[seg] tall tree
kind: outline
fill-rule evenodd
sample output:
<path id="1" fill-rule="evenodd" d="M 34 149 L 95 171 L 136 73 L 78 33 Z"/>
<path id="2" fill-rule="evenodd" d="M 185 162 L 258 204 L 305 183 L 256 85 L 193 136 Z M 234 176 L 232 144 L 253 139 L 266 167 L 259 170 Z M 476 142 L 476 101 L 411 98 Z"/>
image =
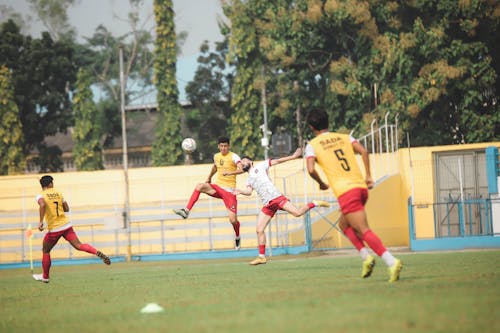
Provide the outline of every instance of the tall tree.
<path id="1" fill-rule="evenodd" d="M 236 0 L 228 1 L 223 8 L 226 16 L 231 20 L 230 49 L 230 60 L 236 64 L 236 74 L 231 92 L 232 96 L 231 105 L 234 111 L 230 118 L 228 134 L 232 140 L 232 144 L 236 149 L 256 158 L 264 157 L 264 151 L 260 145 L 262 136 L 258 129 L 263 123 L 263 110 L 261 100 L 261 92 L 266 79 L 262 77 L 261 70 L 264 65 L 263 58 L 259 45 L 259 31 L 256 20 L 264 14 L 268 7 L 272 6 L 272 2 L 266 2 L 255 0 L 247 1 Z"/>
<path id="2" fill-rule="evenodd" d="M 498 75 L 499 71 L 498 43 L 490 36 L 497 36 L 500 23 L 500 3 L 493 1 L 394 1 L 326 0 L 276 0 L 258 15 L 253 15 L 260 5 L 250 1 L 231 1 L 232 9 L 240 14 L 229 17 L 238 20 L 247 19 L 248 29 L 241 34 L 238 22 L 232 22 L 233 50 L 239 52 L 238 47 L 244 47 L 244 51 L 259 49 L 268 72 L 267 83 L 271 85 L 276 78 L 275 100 L 270 99 L 271 123 L 300 118 L 291 116 L 292 112 L 301 110 L 305 112 L 313 106 L 325 108 L 331 113 L 332 124 L 335 128 L 356 129 L 361 133 L 367 131 L 372 120 L 382 119 L 388 111 L 392 121 L 398 114 L 402 130 L 411 132 L 417 145 L 446 144 L 497 140 L 499 135 Z M 235 81 L 248 77 L 247 70 L 237 74 Z M 252 38 L 253 44 L 244 38 L 246 32 Z M 261 64 L 253 64 L 252 68 L 255 72 Z"/>
<path id="3" fill-rule="evenodd" d="M 92 37 L 86 38 L 87 43 L 78 50 L 82 60 L 79 66 L 91 68 L 93 76 L 93 84 L 101 90 L 102 94 L 97 107 L 104 113 L 105 121 L 103 129 L 106 137 L 104 142 L 105 146 L 112 145 L 115 137 L 121 135 L 119 61 L 119 47 L 123 49 L 123 72 L 125 91 L 125 104 L 133 104 L 142 103 L 143 96 L 150 94 L 153 90 L 151 79 L 152 73 L 153 55 L 151 51 L 153 40 L 151 33 L 152 26 L 150 27 L 152 13 L 143 20 L 140 20 L 143 2 L 139 0 L 128 0 L 131 8 L 127 18 L 123 18 L 128 24 L 130 30 L 124 34 L 115 36 L 104 25 L 98 25 Z"/>
<path id="4" fill-rule="evenodd" d="M 156 134 L 152 149 L 152 154 L 153 164 L 157 166 L 173 164 L 181 162 L 182 151 L 180 144 L 182 140 L 181 131 L 181 111 L 178 102 L 178 89 L 176 79 L 176 37 L 174 21 L 174 13 L 172 0 L 154 0 L 154 11 L 156 23 L 155 57 L 154 64 L 155 83 L 157 90 L 158 114 L 159 112 L 158 122 L 155 131 Z"/>
<path id="5" fill-rule="evenodd" d="M 87 43 L 79 48 L 78 54 L 82 60 L 79 65 L 91 67 L 94 78 L 94 83 L 102 93 L 101 97 L 98 103 L 98 107 L 104 114 L 106 120 L 103 129 L 106 136 L 104 146 L 111 146 L 115 137 L 121 135 L 120 98 L 119 61 L 118 56 L 120 47 L 122 48 L 124 64 L 123 68 L 124 84 L 126 88 L 125 95 L 125 101 L 126 105 L 144 104 L 150 102 L 155 92 L 155 88 L 152 82 L 153 70 L 153 41 L 152 33 L 154 28 L 153 19 L 153 13 L 143 18 L 139 14 L 144 13 L 143 0 L 129 0 L 131 10 L 126 18 L 121 19 L 127 22 L 129 29 L 125 34 L 115 35 L 104 25 L 99 25 L 92 36 L 86 39 Z M 187 36 L 187 32 L 181 32 L 177 37 L 176 53 L 178 53 Z"/>
<path id="6" fill-rule="evenodd" d="M 194 162 L 203 162 L 207 163 L 211 161 L 214 148 L 214 142 L 215 138 L 226 135 L 227 121 L 231 114 L 230 101 L 230 89 L 232 82 L 232 72 L 228 70 L 225 58 L 228 50 L 228 45 L 227 41 L 216 43 L 216 47 L 215 52 L 211 52 L 207 41 L 204 42 L 200 48 L 200 54 L 198 58 L 198 67 L 195 73 L 193 80 L 188 83 L 186 87 L 186 92 L 188 100 L 190 101 L 194 108 L 186 114 L 186 123 L 188 128 L 198 142 L 196 151 L 193 155 Z"/>
<path id="7" fill-rule="evenodd" d="M 31 5 L 31 7 L 41 21 L 48 30 L 52 39 L 57 41 L 63 38 L 70 40 L 74 39 L 76 32 L 75 28 L 71 26 L 67 12 L 68 8 L 79 2 L 79 0 L 27 0 Z"/>
<path id="8" fill-rule="evenodd" d="M 23 138 L 22 124 L 19 115 L 19 110 L 14 100 L 14 90 L 11 84 L 11 74 L 9 70 L 6 66 L 0 66 L 0 154 L 0 174 L 5 175 L 24 173 L 26 165 L 26 159 L 23 150 Z"/>
<path id="9" fill-rule="evenodd" d="M 46 136 L 65 131 L 72 122 L 71 102 L 69 97 L 72 83 L 75 82 L 77 69 L 75 65 L 73 44 L 65 41 L 54 42 L 48 33 L 43 33 L 41 39 L 34 39 L 21 35 L 19 29 L 12 20 L 1 25 L 0 36 L 0 63 L 12 70 L 12 80 L 15 101 L 19 108 L 24 135 L 24 153 L 28 154 L 36 148 L 41 153 L 57 153 L 57 150 L 47 148 L 44 140 Z M 57 156 L 46 156 L 41 159 L 49 159 L 58 160 Z"/>
<path id="10" fill-rule="evenodd" d="M 9 20 L 13 20 L 17 26 L 19 26 L 22 33 L 26 34 L 28 30 L 29 32 L 30 26 L 29 22 L 33 22 L 33 18 L 29 15 L 25 14 L 25 15 L 15 11 L 13 7 L 9 5 L 0 5 L 0 25 Z"/>
<path id="11" fill-rule="evenodd" d="M 77 76 L 76 89 L 73 99 L 73 109 L 75 121 L 72 137 L 75 143 L 73 150 L 73 157 L 77 170 L 82 171 L 89 171 L 103 169 L 102 148 L 100 140 L 102 135 L 102 118 L 100 113 L 99 113 L 93 100 L 93 94 L 90 87 L 92 83 L 92 78 L 89 72 L 84 69 L 80 69 Z"/>

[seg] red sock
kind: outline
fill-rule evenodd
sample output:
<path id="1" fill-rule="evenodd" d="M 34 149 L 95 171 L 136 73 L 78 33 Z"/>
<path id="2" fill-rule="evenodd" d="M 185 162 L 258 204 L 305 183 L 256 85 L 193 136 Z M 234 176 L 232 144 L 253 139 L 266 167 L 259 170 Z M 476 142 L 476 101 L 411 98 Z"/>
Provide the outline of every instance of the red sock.
<path id="1" fill-rule="evenodd" d="M 362 236 L 362 238 L 377 255 L 380 256 L 386 251 L 386 249 L 382 243 L 382 242 L 376 234 L 370 230 L 367 230 Z"/>
<path id="2" fill-rule="evenodd" d="M 238 221 L 234 224 L 232 224 L 233 228 L 235 232 L 236 237 L 239 237 L 240 233 L 240 222 Z"/>
<path id="3" fill-rule="evenodd" d="M 311 202 L 306 205 L 311 209 L 317 206 L 313 203 Z"/>
<path id="4" fill-rule="evenodd" d="M 190 211 L 199 198 L 201 192 L 195 189 L 192 194 L 190 198 L 186 207 Z"/>
<path id="5" fill-rule="evenodd" d="M 80 251 L 84 251 L 95 255 L 97 252 L 97 250 L 95 248 L 88 244 L 80 244 L 80 248 L 79 249 Z"/>
<path id="6" fill-rule="evenodd" d="M 50 253 L 43 253 L 42 260 L 42 264 L 43 278 L 45 279 L 49 279 L 49 273 L 51 265 L 51 260 Z"/>
<path id="7" fill-rule="evenodd" d="M 364 247 L 363 241 L 358 237 L 356 233 L 352 227 L 349 226 L 343 230 L 344 233 L 351 242 L 355 247 L 358 251 L 362 248 Z"/>
<path id="8" fill-rule="evenodd" d="M 264 256 L 265 254 L 265 250 L 266 246 L 264 243 L 263 245 L 259 245 L 258 247 L 259 251 L 259 255 L 260 255 Z"/>

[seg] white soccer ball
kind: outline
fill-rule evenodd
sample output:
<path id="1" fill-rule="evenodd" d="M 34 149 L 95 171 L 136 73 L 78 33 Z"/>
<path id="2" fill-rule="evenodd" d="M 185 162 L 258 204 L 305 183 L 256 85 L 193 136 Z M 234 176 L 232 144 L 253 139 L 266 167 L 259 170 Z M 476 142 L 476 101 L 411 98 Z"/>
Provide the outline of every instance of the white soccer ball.
<path id="1" fill-rule="evenodd" d="M 182 145 L 181 143 L 182 148 L 185 152 L 190 153 L 196 150 L 196 141 L 192 138 L 186 138 L 182 141 Z"/>

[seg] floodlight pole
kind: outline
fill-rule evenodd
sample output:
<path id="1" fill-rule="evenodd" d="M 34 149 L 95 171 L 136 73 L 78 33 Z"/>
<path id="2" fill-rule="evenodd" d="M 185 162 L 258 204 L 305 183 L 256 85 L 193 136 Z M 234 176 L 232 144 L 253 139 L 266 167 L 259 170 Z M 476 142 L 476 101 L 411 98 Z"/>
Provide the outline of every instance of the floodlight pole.
<path id="1" fill-rule="evenodd" d="M 122 214 L 124 227 L 127 229 L 127 261 L 131 262 L 131 234 L 130 215 L 129 192 L 128 162 L 127 140 L 126 127 L 125 102 L 125 82 L 123 70 L 123 46 L 120 44 L 119 51 L 120 84 L 121 112 L 122 136 L 123 169 L 124 175 L 125 191 L 124 206 L 124 210 Z"/>

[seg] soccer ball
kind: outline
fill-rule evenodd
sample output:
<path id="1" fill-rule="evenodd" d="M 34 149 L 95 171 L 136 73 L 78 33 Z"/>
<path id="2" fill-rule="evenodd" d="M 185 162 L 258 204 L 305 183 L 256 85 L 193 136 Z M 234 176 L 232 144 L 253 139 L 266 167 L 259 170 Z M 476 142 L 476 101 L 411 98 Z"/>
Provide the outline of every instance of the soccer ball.
<path id="1" fill-rule="evenodd" d="M 192 138 L 186 138 L 182 141 L 182 145 L 181 143 L 182 148 L 185 152 L 190 153 L 196 150 L 196 141 Z"/>

